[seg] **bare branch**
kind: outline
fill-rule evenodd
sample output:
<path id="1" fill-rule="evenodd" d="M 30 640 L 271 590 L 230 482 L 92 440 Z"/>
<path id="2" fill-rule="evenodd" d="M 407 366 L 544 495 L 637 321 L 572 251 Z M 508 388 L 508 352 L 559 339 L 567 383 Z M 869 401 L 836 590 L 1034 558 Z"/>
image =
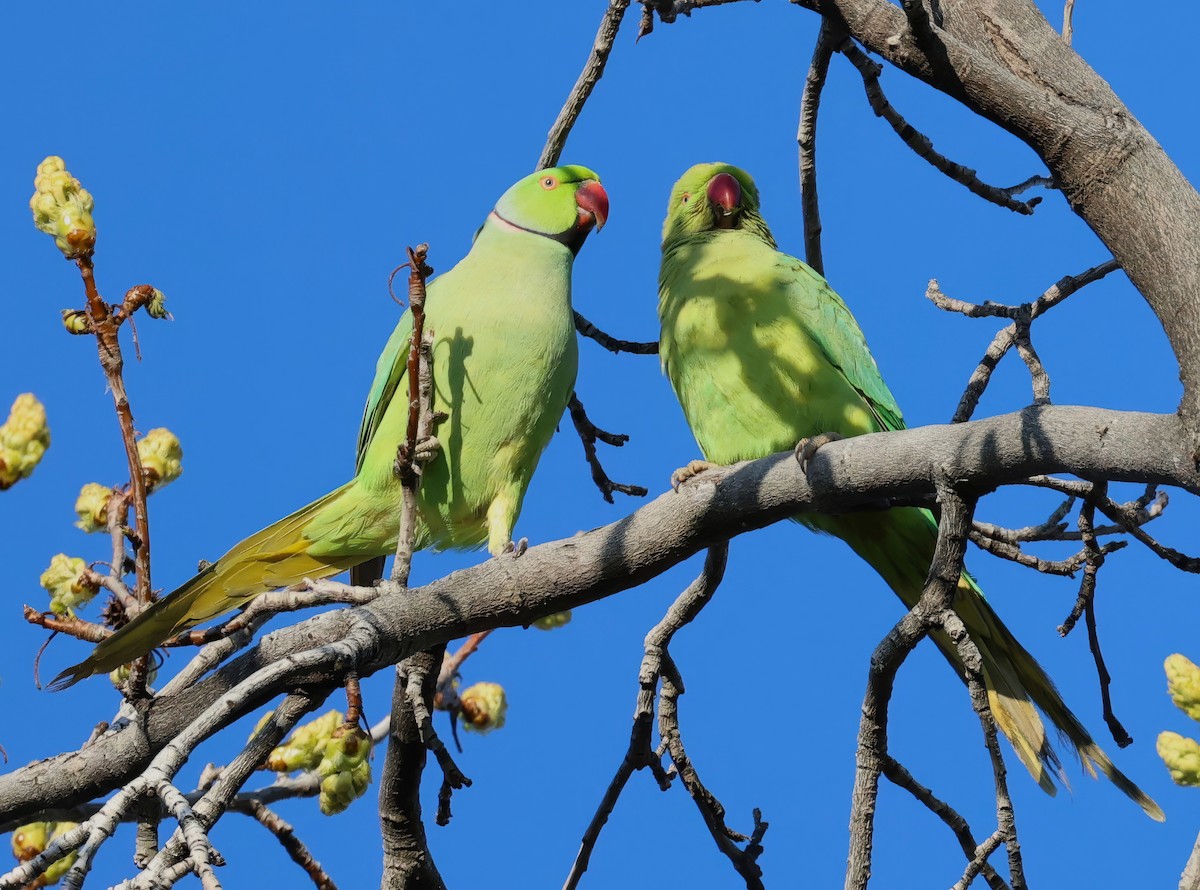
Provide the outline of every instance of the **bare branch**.
<path id="1" fill-rule="evenodd" d="M 337 890 L 337 886 L 306 846 L 295 834 L 292 826 L 280 816 L 257 800 L 251 800 L 236 807 L 238 812 L 244 812 L 254 818 L 277 838 L 291 859 L 304 870 L 318 890 Z"/>
<path id="2" fill-rule="evenodd" d="M 820 219 L 816 169 L 816 132 L 821 95 L 834 49 L 833 27 L 827 19 L 823 19 L 814 48 L 803 91 L 797 136 L 806 258 L 807 264 L 821 275 L 825 275 L 821 245 L 822 224 Z"/>
<path id="3" fill-rule="evenodd" d="M 602 76 L 623 17 L 631 0 L 611 0 L 603 17 L 587 61 L 550 131 L 538 162 L 537 169 L 554 166 L 558 161 L 568 136 L 590 94 Z"/>
<path id="4" fill-rule="evenodd" d="M 416 674 L 420 699 L 424 704 L 432 700 L 439 664 L 431 649 L 427 648 L 406 658 L 396 669 L 388 744 L 380 780 L 379 804 L 384 856 L 382 887 L 391 890 L 406 888 L 425 890 L 444 890 L 444 884 L 430 852 L 421 815 L 420 786 L 428 748 L 422 736 L 419 719 L 412 706 L 408 683 L 409 677 Z"/>
<path id="5" fill-rule="evenodd" d="M 935 279 L 930 281 L 925 296 L 942 310 L 955 312 L 971 317 L 999 317 L 1012 319 L 1013 323 L 998 332 L 969 379 L 951 422 L 960 423 L 970 419 L 1000 360 L 1015 344 L 1033 375 L 1035 390 L 1035 404 L 1047 404 L 1049 397 L 1049 380 L 1029 341 L 1029 328 L 1033 321 L 1086 285 L 1099 280 L 1119 268 L 1115 260 L 1109 260 L 1074 276 L 1065 276 L 1032 302 L 1013 306 L 988 301 L 981 304 L 975 304 L 945 296 Z"/>
<path id="6" fill-rule="evenodd" d="M 702 572 L 675 601 L 664 617 L 646 636 L 644 645 L 645 651 L 638 677 L 639 689 L 629 746 L 584 835 L 578 852 L 564 886 L 564 890 L 575 890 L 589 864 L 592 851 L 628 780 L 636 770 L 649 766 L 661 790 L 667 790 L 672 779 L 661 767 L 661 757 L 666 745 L 655 752 L 651 747 L 651 734 L 657 688 L 662 675 L 664 658 L 669 644 L 675 633 L 693 620 L 711 599 L 723 577 L 728 551 L 728 544 L 723 542 L 709 549 Z"/>
<path id="7" fill-rule="evenodd" d="M 846 439 L 821 447 L 803 473 L 790 451 L 705 474 L 718 484 L 691 484 L 665 494 L 613 524 L 562 540 L 533 547 L 519 560 L 491 560 L 403 594 L 385 583 L 373 603 L 325 613 L 262 637 L 256 646 L 189 688 L 147 701 L 136 723 L 102 736 L 87 748 L 42 760 L 0 776 L 0 830 L 9 830 L 48 808 L 71 806 L 109 792 L 135 778 L 151 758 L 216 701 L 229 704 L 211 717 L 214 730 L 262 705 L 280 690 L 329 681 L 354 669 L 362 678 L 424 649 L 491 628 L 524 625 L 542 615 L 575 607 L 638 585 L 714 543 L 807 511 L 842 512 L 885 499 L 913 499 L 928 494 L 934 471 L 950 467 L 957 483 L 972 491 L 1037 480 L 1038 474 L 1055 473 L 1176 485 L 1191 492 L 1200 491 L 1200 481 L 1179 416 L 1074 407 L 1044 407 L 956 425 L 934 426 Z M 250 677 L 254 681 L 231 699 L 228 695 Z"/>
<path id="8" fill-rule="evenodd" d="M 1075 0 L 1065 0 L 1063 16 L 1062 37 L 1064 43 L 1069 46 L 1071 45 L 1073 32 L 1073 16 Z"/>
<path id="9" fill-rule="evenodd" d="M 991 711 L 984 683 L 982 656 L 957 614 L 947 610 L 943 615 L 942 622 L 945 630 L 955 644 L 964 666 L 971 700 L 982 727 L 993 770 L 998 830 L 1006 845 L 1012 890 L 1026 890 L 1026 886 L 1012 802 L 1007 788 L 1006 769 L 999 745 L 996 724 Z"/>
<path id="10" fill-rule="evenodd" d="M 884 118 L 906 145 L 935 168 L 985 200 L 1024 215 L 1030 215 L 1042 198 L 1038 197 L 1025 201 L 1016 200 L 1010 191 L 984 183 L 973 170 L 950 160 L 936 151 L 931 140 L 907 122 L 888 101 L 879 83 L 882 68 L 867 57 L 849 37 L 844 37 L 835 48 L 852 63 L 860 73 L 869 103 L 876 116 Z M 904 4 L 906 11 L 912 8 L 924 11 L 919 2 L 907 0 Z"/>
<path id="11" fill-rule="evenodd" d="M 942 820 L 953 832 L 967 857 L 973 861 L 978 854 L 979 847 L 966 820 L 953 808 L 935 796 L 928 788 L 916 781 L 909 771 L 889 755 L 884 762 L 883 774 L 894 784 L 910 792 L 914 797 Z M 992 890 L 1009 890 L 1008 885 L 986 861 L 986 856 L 979 869 Z"/>

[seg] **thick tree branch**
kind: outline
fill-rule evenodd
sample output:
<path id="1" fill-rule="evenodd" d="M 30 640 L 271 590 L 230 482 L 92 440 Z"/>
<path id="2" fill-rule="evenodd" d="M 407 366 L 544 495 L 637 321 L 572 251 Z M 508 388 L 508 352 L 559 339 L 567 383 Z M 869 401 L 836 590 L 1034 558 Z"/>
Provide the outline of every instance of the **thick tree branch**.
<path id="1" fill-rule="evenodd" d="M 1031 0 L 979 0 L 970 15 L 956 16 L 936 32 L 937 50 L 931 58 L 912 36 L 903 11 L 885 0 L 796 0 L 799 4 L 839 18 L 855 39 L 903 70 L 955 98 L 1024 141 L 1042 158 L 1074 211 L 1094 230 L 1157 314 L 1175 351 L 1184 388 L 1183 413 L 1192 443 L 1200 441 L 1200 307 L 1195 299 L 1200 287 L 1200 196 L 1162 149 L 1092 68 L 1067 45 Z"/>
<path id="2" fill-rule="evenodd" d="M 271 670 L 272 681 L 256 687 L 223 715 L 224 723 L 250 712 L 282 690 L 323 682 L 352 670 L 365 677 L 413 653 L 493 627 L 523 625 L 546 613 L 565 610 L 639 585 L 695 553 L 722 540 L 806 511 L 840 512 L 890 499 L 913 499 L 929 495 L 934 472 L 946 471 L 959 485 L 976 490 L 1025 481 L 1040 473 L 1072 473 L 1094 478 L 1169 484 L 1200 492 L 1200 477 L 1184 444 L 1184 429 L 1178 416 L 1071 407 L 1043 407 L 964 424 L 935 426 L 857 437 L 825 445 L 809 462 L 807 477 L 789 452 L 701 475 L 674 493 L 667 493 L 619 521 L 584 534 L 531 548 L 520 560 L 491 560 L 399 595 L 385 585 L 374 603 L 321 615 L 265 636 L 256 646 L 190 688 L 147 702 L 141 720 L 101 736 L 85 749 L 52 757 L 0 777 L 0 830 L 8 830 L 49 808 L 77 805 L 122 785 L 141 772 L 151 757 L 207 707 L 255 672 Z"/>

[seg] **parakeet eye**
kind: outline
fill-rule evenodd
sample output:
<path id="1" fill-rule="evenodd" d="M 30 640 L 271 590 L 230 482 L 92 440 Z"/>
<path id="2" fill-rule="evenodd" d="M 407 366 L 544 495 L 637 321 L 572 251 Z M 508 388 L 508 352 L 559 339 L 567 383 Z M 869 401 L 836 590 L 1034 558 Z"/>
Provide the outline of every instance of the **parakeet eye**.
<path id="1" fill-rule="evenodd" d="M 551 176 L 547 176 L 541 180 L 541 184 L 544 189 L 549 190 L 554 189 L 559 184 L 555 177 Z"/>
<path id="2" fill-rule="evenodd" d="M 685 204 L 689 202 L 690 194 L 688 193 L 684 193 L 681 198 L 681 202 Z"/>

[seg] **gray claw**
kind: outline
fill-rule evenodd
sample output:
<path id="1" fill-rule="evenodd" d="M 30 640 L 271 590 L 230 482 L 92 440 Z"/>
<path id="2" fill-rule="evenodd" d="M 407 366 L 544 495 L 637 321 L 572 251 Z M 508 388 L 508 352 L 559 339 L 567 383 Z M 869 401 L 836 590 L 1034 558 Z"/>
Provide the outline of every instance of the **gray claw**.
<path id="1" fill-rule="evenodd" d="M 801 439 L 795 447 L 794 452 L 795 457 L 799 464 L 803 473 L 807 476 L 810 461 L 821 447 L 844 438 L 840 433 L 830 431 Z"/>

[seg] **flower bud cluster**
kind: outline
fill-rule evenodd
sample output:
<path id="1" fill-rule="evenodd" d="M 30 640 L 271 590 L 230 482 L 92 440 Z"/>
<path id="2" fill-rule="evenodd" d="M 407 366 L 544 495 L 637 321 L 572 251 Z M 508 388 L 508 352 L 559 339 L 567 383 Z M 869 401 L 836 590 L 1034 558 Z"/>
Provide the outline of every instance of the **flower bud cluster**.
<path id="1" fill-rule="evenodd" d="M 1156 750 L 1168 769 L 1172 778 L 1177 784 L 1185 786 L 1200 786 L 1200 743 L 1174 732 L 1164 731 L 1157 737 Z M 1163 663 L 1168 682 L 1168 691 L 1175 705 L 1192 719 L 1200 722 L 1200 667 L 1181 654 L 1172 654 Z"/>
<path id="2" fill-rule="evenodd" d="M 56 156 L 48 156 L 39 164 L 35 181 L 35 193 L 29 201 L 35 224 L 38 229 L 54 237 L 56 246 L 69 259 L 90 255 L 95 249 L 96 229 L 92 214 L 94 203 L 92 196 L 66 169 L 63 159 Z"/>
<path id="3" fill-rule="evenodd" d="M 44 406 L 32 393 L 18 395 L 12 406 L 7 420 L 0 428 L 0 490 L 7 489 L 21 479 L 29 476 L 42 458 L 50 444 L 50 435 Z"/>

